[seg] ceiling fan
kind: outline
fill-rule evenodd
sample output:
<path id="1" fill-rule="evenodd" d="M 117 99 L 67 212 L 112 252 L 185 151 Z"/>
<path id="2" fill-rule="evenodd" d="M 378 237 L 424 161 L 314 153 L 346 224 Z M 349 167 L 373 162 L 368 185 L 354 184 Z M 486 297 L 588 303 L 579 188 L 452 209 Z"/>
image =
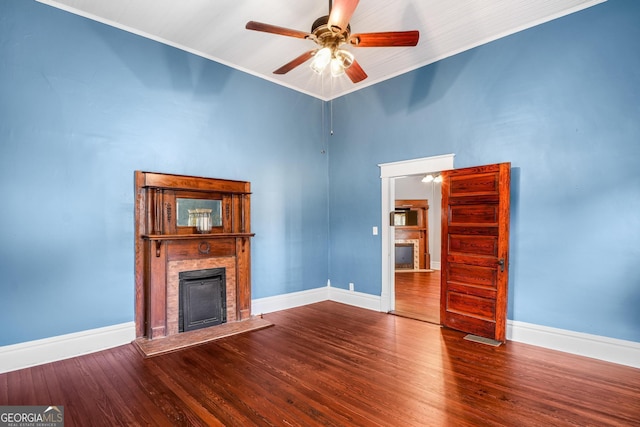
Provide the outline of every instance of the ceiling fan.
<path id="1" fill-rule="evenodd" d="M 306 52 L 274 71 L 274 74 L 285 74 L 300 65 L 312 58 L 311 67 L 314 71 L 320 74 L 329 66 L 332 76 L 338 76 L 345 72 L 353 83 L 357 83 L 367 78 L 367 75 L 349 50 L 343 49 L 343 45 L 350 45 L 356 47 L 401 47 L 416 46 L 419 39 L 419 31 L 405 31 L 362 33 L 351 34 L 349 22 L 360 0 L 336 0 L 334 4 L 329 0 L 329 15 L 321 17 L 315 20 L 309 33 L 254 21 L 249 21 L 246 25 L 246 29 L 311 40 L 318 44 L 317 48 Z"/>

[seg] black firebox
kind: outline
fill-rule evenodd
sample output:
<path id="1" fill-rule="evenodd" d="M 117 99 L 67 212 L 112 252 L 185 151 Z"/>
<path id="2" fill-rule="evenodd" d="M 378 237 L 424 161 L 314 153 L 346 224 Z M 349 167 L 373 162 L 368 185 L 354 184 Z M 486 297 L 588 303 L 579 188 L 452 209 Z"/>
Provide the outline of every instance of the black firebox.
<path id="1" fill-rule="evenodd" d="M 179 272 L 179 332 L 184 332 L 226 323 L 226 287 L 225 268 L 213 268 L 200 270 Z"/>

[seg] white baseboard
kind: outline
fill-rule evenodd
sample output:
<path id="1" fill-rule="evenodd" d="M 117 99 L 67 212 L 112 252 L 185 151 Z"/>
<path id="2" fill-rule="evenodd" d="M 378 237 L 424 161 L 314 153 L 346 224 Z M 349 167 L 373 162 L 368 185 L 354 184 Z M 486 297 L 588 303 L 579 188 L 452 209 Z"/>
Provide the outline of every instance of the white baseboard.
<path id="1" fill-rule="evenodd" d="M 135 339 L 135 322 L 126 323 L 48 338 L 0 347 L 0 373 L 12 371 L 87 354 L 130 343 Z"/>
<path id="2" fill-rule="evenodd" d="M 351 291 L 339 288 L 331 287 L 329 290 L 329 300 L 346 304 L 375 311 L 381 311 L 381 297 L 359 292 Z"/>
<path id="3" fill-rule="evenodd" d="M 431 261 L 431 263 L 430 268 L 434 270 L 441 270 L 441 262 L 435 261 Z"/>
<path id="4" fill-rule="evenodd" d="M 381 297 L 359 292 L 349 291 L 344 289 L 327 286 L 304 291 L 252 300 L 252 314 L 256 315 L 278 311 L 315 303 L 328 300 L 376 311 L 381 311 Z"/>
<path id="5" fill-rule="evenodd" d="M 507 320 L 507 339 L 550 349 L 629 366 L 640 369 L 640 343 L 595 335 L 554 328 L 517 321 Z"/>
<path id="6" fill-rule="evenodd" d="M 330 286 L 296 292 L 257 299 L 252 299 L 252 307 L 251 311 L 252 315 L 258 315 L 292 308 L 324 301 L 329 299 L 329 292 Z"/>

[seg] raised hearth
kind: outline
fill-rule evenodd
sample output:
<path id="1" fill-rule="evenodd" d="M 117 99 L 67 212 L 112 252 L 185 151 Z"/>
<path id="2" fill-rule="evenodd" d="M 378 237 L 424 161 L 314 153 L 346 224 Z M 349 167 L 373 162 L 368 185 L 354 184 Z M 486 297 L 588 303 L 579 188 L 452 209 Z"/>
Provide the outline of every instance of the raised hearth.
<path id="1" fill-rule="evenodd" d="M 260 317 L 254 317 L 240 322 L 226 323 L 218 326 L 191 331 L 169 336 L 162 339 L 149 340 L 145 338 L 140 338 L 136 339 L 135 344 L 144 357 L 152 357 L 203 344 L 223 338 L 241 333 L 249 332 L 258 330 L 273 326 L 272 323 Z"/>

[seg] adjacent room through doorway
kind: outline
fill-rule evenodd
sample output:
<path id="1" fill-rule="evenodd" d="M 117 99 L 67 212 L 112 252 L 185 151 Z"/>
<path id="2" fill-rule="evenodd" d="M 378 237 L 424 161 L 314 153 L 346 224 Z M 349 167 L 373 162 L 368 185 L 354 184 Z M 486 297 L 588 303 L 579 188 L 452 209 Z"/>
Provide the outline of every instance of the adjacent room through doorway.
<path id="1" fill-rule="evenodd" d="M 394 277 L 395 301 L 393 314 L 433 323 L 440 324 L 440 217 L 441 187 L 438 173 L 433 173 L 400 177 L 394 180 L 395 210 L 393 215 L 394 265 Z"/>

